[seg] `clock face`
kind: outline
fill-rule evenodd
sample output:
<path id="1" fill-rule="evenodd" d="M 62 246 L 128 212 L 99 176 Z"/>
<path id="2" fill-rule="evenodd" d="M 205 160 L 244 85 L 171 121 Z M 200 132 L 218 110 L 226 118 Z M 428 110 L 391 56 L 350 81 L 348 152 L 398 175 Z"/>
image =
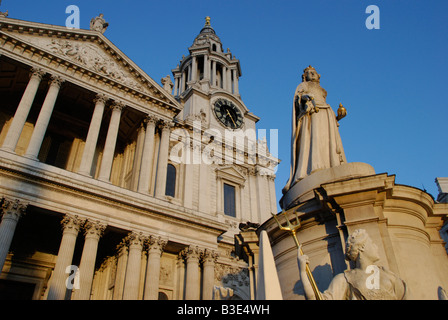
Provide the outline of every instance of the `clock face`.
<path id="1" fill-rule="evenodd" d="M 214 111 L 216 116 L 221 123 L 225 126 L 232 129 L 237 129 L 241 127 L 243 123 L 243 116 L 240 110 L 230 101 L 223 99 L 218 99 L 214 104 Z"/>

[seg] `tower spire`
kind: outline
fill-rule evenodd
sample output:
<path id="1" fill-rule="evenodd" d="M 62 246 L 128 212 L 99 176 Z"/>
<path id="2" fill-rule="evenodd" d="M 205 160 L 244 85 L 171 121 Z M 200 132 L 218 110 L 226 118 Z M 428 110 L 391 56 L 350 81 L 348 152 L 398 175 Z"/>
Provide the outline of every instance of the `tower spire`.
<path id="1" fill-rule="evenodd" d="M 211 19 L 208 15 L 205 19 L 206 21 L 205 26 L 211 26 L 210 21 Z"/>

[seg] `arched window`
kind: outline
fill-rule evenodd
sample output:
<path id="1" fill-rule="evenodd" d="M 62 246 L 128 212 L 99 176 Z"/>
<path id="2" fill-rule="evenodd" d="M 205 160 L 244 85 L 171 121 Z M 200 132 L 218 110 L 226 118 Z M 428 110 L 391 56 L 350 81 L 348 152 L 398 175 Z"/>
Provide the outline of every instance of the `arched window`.
<path id="1" fill-rule="evenodd" d="M 176 181 L 176 169 L 174 165 L 170 164 L 168 164 L 167 171 L 166 186 L 165 195 L 173 197 L 175 197 Z"/>

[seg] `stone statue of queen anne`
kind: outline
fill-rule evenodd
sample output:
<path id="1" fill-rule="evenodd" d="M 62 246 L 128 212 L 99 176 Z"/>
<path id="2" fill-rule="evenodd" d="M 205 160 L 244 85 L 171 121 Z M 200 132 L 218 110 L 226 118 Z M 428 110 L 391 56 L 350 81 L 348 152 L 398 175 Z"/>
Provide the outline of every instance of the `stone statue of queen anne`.
<path id="1" fill-rule="evenodd" d="M 326 102 L 327 92 L 320 85 L 320 76 L 314 68 L 310 66 L 304 70 L 302 77 L 302 83 L 299 84 L 294 95 L 293 108 L 291 167 L 290 178 L 283 190 L 284 194 L 296 183 L 305 177 L 319 170 L 334 167 L 347 162 L 338 129 L 338 121 L 347 115 L 345 109 L 340 106 L 337 118 L 331 107 Z"/>

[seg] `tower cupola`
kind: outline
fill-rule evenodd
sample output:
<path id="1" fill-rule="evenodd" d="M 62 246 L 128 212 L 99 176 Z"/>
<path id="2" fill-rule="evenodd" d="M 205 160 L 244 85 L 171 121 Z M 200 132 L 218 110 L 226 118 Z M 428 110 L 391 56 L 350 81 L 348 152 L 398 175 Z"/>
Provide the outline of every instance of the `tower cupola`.
<path id="1" fill-rule="evenodd" d="M 172 70 L 175 81 L 174 96 L 179 98 L 186 95 L 193 88 L 200 90 L 207 94 L 213 91 L 222 90 L 234 95 L 239 98 L 238 81 L 242 74 L 239 60 L 234 57 L 228 48 L 225 53 L 221 41 L 217 35 L 210 22 L 210 17 L 205 17 L 205 24 L 189 49 L 189 55 L 183 57 L 176 69 Z"/>

